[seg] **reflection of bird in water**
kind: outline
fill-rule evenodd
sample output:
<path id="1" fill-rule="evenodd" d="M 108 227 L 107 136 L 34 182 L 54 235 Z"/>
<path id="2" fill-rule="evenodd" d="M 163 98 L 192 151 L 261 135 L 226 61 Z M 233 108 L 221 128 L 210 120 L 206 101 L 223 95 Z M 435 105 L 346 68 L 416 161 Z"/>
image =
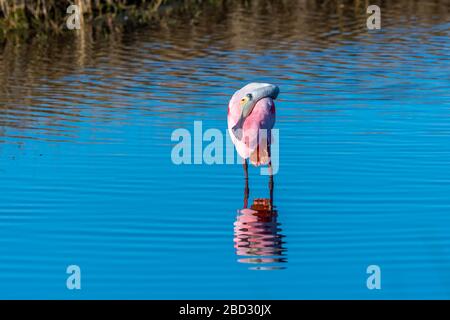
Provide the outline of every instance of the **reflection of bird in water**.
<path id="1" fill-rule="evenodd" d="M 266 270 L 281 269 L 284 267 L 275 264 L 287 262 L 285 252 L 283 239 L 284 237 L 281 233 L 280 223 L 277 221 L 278 213 L 273 207 L 271 199 L 255 199 L 250 208 L 245 208 L 239 211 L 237 218 L 234 224 L 234 245 L 236 249 L 236 254 L 241 257 L 238 261 L 242 263 L 250 263 L 259 265 L 250 269 Z"/>
<path id="2" fill-rule="evenodd" d="M 244 160 L 243 164 L 245 176 L 248 184 L 248 168 L 247 159 L 249 159 L 251 164 L 258 166 L 267 164 L 269 168 L 270 181 L 269 184 L 273 182 L 272 173 L 271 150 L 271 141 L 272 137 L 271 130 L 275 123 L 275 106 L 274 101 L 277 97 L 279 93 L 279 88 L 275 85 L 264 83 L 250 83 L 234 93 L 228 105 L 228 131 L 238 153 Z"/>

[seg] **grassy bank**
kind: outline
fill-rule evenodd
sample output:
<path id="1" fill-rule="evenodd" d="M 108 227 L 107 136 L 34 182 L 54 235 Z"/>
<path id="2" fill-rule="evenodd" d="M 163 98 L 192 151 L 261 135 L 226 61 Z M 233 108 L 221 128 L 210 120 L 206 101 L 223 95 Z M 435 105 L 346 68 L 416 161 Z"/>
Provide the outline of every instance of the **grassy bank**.
<path id="1" fill-rule="evenodd" d="M 188 16 L 195 16 L 206 5 L 217 6 L 227 0 L 0 0 L 0 39 L 6 37 L 10 34 L 25 36 L 41 33 L 60 33 L 66 29 L 67 9 L 72 4 L 78 5 L 81 13 L 81 23 L 92 25 L 98 29 L 103 30 L 149 24 L 165 18 L 183 15 Z"/>
<path id="2" fill-rule="evenodd" d="M 398 7 L 394 17 L 400 21 L 405 14 L 413 14 L 425 11 L 431 17 L 449 13 L 448 5 L 450 0 L 435 0 L 436 6 L 429 6 L 426 1 L 398 0 L 282 0 L 0 0 L 0 45 L 9 40 L 26 39 L 31 36 L 41 38 L 51 37 L 58 34 L 70 37 L 81 34 L 81 32 L 67 32 L 66 22 L 68 17 L 67 8 L 73 4 L 78 5 L 82 13 L 81 23 L 84 34 L 91 33 L 96 34 L 100 32 L 105 33 L 116 31 L 121 31 L 151 24 L 165 25 L 191 23 L 204 14 L 220 23 L 226 13 L 237 7 L 241 7 L 249 15 L 255 14 L 266 11 L 272 12 L 274 17 L 285 11 L 295 12 L 294 8 L 301 7 L 296 16 L 302 16 L 304 11 L 313 12 L 323 16 L 324 21 L 336 16 L 340 18 L 350 14 L 358 15 L 365 19 L 367 5 L 372 4 L 377 4 L 381 6 L 383 11 L 383 20 L 386 16 L 384 10 L 389 7 Z"/>

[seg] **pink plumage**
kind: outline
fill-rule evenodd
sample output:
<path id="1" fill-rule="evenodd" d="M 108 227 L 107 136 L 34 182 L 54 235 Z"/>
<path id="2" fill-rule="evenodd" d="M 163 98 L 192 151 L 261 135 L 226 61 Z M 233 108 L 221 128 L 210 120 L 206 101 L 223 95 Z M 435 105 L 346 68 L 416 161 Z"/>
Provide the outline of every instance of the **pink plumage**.
<path id="1" fill-rule="evenodd" d="M 228 110 L 228 129 L 232 140 L 240 156 L 244 159 L 248 158 L 253 165 L 257 166 L 269 163 L 270 157 L 271 130 L 275 125 L 275 105 L 273 100 L 278 94 L 278 87 L 269 84 L 255 83 L 251 83 L 234 93 L 229 103 Z M 254 99 L 250 113 L 244 119 L 242 116 L 244 105 L 244 100 L 246 96 L 251 97 L 246 99 Z M 243 118 L 241 139 L 240 140 L 232 130 L 239 122 Z"/>

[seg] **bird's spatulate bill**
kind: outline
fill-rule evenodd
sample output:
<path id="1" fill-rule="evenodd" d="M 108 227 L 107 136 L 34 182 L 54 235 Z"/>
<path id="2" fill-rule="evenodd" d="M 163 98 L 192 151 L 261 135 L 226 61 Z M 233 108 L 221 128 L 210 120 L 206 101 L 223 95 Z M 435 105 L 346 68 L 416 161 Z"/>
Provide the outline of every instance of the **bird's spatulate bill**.
<path id="1" fill-rule="evenodd" d="M 242 140 L 242 131 L 243 123 L 245 119 L 241 117 L 238 122 L 232 129 L 232 131 L 234 135 L 238 140 Z"/>

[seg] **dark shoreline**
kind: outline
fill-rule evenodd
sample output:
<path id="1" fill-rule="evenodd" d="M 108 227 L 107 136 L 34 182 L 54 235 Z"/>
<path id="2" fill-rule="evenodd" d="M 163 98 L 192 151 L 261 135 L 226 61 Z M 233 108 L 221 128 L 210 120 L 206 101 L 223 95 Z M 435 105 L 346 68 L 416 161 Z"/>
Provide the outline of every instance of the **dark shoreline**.
<path id="1" fill-rule="evenodd" d="M 344 33 L 348 30 L 339 22 L 349 18 L 362 27 L 359 31 L 365 33 L 366 8 L 366 1 L 358 0 L 307 0 L 297 1 L 287 0 L 283 1 L 275 0 L 69 0 L 59 0 L 57 5 L 55 0 L 38 1 L 32 0 L 11 0 L 7 6 L 5 0 L 0 0 L 0 53 L 8 43 L 13 44 L 36 42 L 48 42 L 52 37 L 61 41 L 87 38 L 98 39 L 127 33 L 148 27 L 154 30 L 172 30 L 178 27 L 188 25 L 195 29 L 195 25 L 207 23 L 209 28 L 221 26 L 226 22 L 241 26 L 238 32 L 248 33 L 244 26 L 247 17 L 273 15 L 273 23 L 277 23 L 276 17 L 281 14 L 299 23 L 292 24 L 303 37 L 308 35 L 310 29 L 321 29 L 325 24 L 329 30 L 334 30 Z M 414 27 L 416 15 L 420 15 L 421 19 L 432 21 L 445 19 L 450 13 L 450 0 L 436 0 L 435 6 L 424 2 L 404 0 L 378 0 L 373 2 L 381 6 L 383 26 L 392 25 L 402 25 L 408 27 Z M 89 3 L 116 3 L 116 6 L 92 7 L 84 12 L 81 30 L 69 30 L 65 24 L 69 16 L 66 12 L 68 5 L 82 1 Z M 48 8 L 43 10 L 26 9 L 28 5 L 16 6 L 15 11 L 10 8 L 6 9 L 12 2 L 23 3 L 46 3 Z M 316 21 L 303 22 L 306 11 L 322 18 Z M 337 18 L 338 24 L 332 25 L 327 22 Z M 276 32 L 281 34 L 283 29 Z M 233 11 L 233 16 L 228 15 Z"/>
<path id="2" fill-rule="evenodd" d="M 189 23 L 205 11 L 210 12 L 222 11 L 228 0 L 197 0 L 193 1 L 185 0 L 112 0 L 108 1 L 102 0 L 84 0 L 89 6 L 83 6 L 82 29 L 88 29 L 96 33 L 108 33 L 133 29 L 153 25 L 170 25 L 176 23 Z M 70 31 L 65 24 L 69 15 L 66 11 L 70 5 L 83 2 L 83 0 L 62 1 L 58 3 L 54 1 L 47 1 L 44 8 L 41 2 L 30 4 L 29 0 L 12 0 L 22 5 L 5 4 L 4 0 L 0 0 L 0 43 L 13 39 L 27 39 L 31 37 L 52 36 L 58 36 Z M 101 3 L 98 7 L 95 3 Z"/>

